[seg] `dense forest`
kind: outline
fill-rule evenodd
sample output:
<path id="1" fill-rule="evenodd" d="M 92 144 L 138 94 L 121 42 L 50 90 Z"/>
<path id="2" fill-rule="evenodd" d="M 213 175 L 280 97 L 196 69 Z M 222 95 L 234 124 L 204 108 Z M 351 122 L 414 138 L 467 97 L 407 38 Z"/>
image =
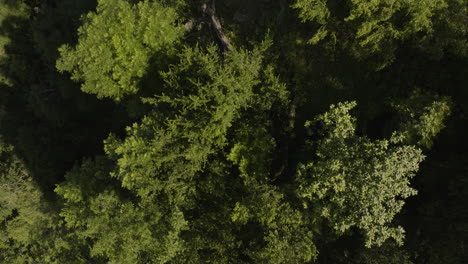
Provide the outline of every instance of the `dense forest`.
<path id="1" fill-rule="evenodd" d="M 0 263 L 73 263 L 150 263 L 381 264 L 468 264 L 468 0 L 40 0 L 0 0 Z"/>

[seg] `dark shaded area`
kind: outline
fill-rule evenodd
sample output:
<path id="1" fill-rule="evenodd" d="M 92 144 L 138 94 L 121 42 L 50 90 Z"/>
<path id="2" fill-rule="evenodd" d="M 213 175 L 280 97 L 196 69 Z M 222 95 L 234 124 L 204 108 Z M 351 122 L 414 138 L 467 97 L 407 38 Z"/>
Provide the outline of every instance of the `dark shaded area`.
<path id="1" fill-rule="evenodd" d="M 468 230 L 467 225 L 468 211 L 465 200 L 468 194 L 468 141 L 466 137 L 468 133 L 468 90 L 466 86 L 468 82 L 468 64 L 466 59 L 453 56 L 448 53 L 442 58 L 434 58 L 410 49 L 401 49 L 399 56 L 399 63 L 395 64 L 386 71 L 385 76 L 386 80 L 393 81 L 395 87 L 415 87 L 438 94 L 450 96 L 453 103 L 451 116 L 446 122 L 446 127 L 438 137 L 430 151 L 426 153 L 427 157 L 413 181 L 413 185 L 418 191 L 418 195 L 409 199 L 399 220 L 407 232 L 404 249 L 409 252 L 412 260 L 416 263 L 440 264 L 445 263 L 453 264 L 466 262 L 468 255 L 465 244 L 468 240 Z M 394 89 L 394 92 L 404 95 L 406 91 L 402 89 Z"/>
<path id="2" fill-rule="evenodd" d="M 58 56 L 57 50 L 60 45 L 76 41 L 76 31 L 80 23 L 79 16 L 96 6 L 95 0 L 87 1 L 28 1 L 31 11 L 29 19 L 14 17 L 7 17 L 0 27 L 0 34 L 11 40 L 5 48 L 6 54 L 0 63 L 0 74 L 10 81 L 10 85 L 1 84 L 1 105 L 3 110 L 0 121 L 0 132 L 8 143 L 14 146 L 18 156 L 23 159 L 32 176 L 47 195 L 52 198 L 55 185 L 63 180 L 63 176 L 75 163 L 83 158 L 103 153 L 103 141 L 111 131 L 121 133 L 128 120 L 125 109 L 109 101 L 99 100 L 93 96 L 82 93 L 79 88 L 79 84 L 71 81 L 69 77 L 58 73 L 55 68 L 55 61 Z M 7 3 L 20 5 L 20 1 L 8 1 Z"/>

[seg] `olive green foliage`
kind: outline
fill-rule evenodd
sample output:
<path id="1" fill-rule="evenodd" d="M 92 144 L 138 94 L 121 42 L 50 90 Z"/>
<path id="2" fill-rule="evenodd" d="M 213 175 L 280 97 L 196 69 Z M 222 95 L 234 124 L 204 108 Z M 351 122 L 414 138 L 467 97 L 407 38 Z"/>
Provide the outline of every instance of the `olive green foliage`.
<path id="1" fill-rule="evenodd" d="M 57 64 L 57 68 L 61 71 L 67 71 L 72 73 L 72 78 L 77 81 L 83 81 L 82 90 L 87 93 L 96 94 L 99 98 L 108 97 L 119 101 L 127 95 L 136 93 L 139 89 L 138 85 L 139 79 L 143 77 L 152 59 L 158 53 L 170 53 L 175 42 L 181 37 L 182 27 L 175 25 L 176 15 L 175 10 L 153 1 L 144 1 L 133 5 L 125 0 L 114 1 L 108 0 L 100 0 L 95 13 L 89 13 L 83 18 L 84 24 L 78 31 L 80 37 L 77 46 L 73 48 L 67 45 L 60 48 L 61 57 Z"/>
<path id="2" fill-rule="evenodd" d="M 467 210 L 462 201 L 466 194 L 467 121 L 466 0 L 405 1 L 401 0 L 192 1 L 144 0 L 0 0 L 0 263 L 126 263 L 197 264 L 201 263 L 332 264 L 458 264 L 466 260 Z M 222 41 L 229 41 L 233 49 L 223 50 Z"/>
<path id="3" fill-rule="evenodd" d="M 250 242 L 247 254 L 256 263 L 301 263 L 315 259 L 318 253 L 313 240 L 313 231 L 301 211 L 296 209 L 287 199 L 285 186 L 276 186 L 271 182 L 275 179 L 275 175 L 271 175 L 269 171 L 272 164 L 272 155 L 275 145 L 275 140 L 267 134 L 265 128 L 260 128 L 253 124 L 245 124 L 237 133 L 237 142 L 231 149 L 228 158 L 237 166 L 242 180 L 241 189 L 244 195 L 235 205 L 231 214 L 231 220 L 243 230 L 255 224 L 264 231 L 263 243 L 257 244 L 261 238 L 257 238 Z"/>
<path id="4" fill-rule="evenodd" d="M 270 87 L 263 86 L 260 90 L 280 95 L 284 86 L 279 85 L 266 70 L 262 73 L 262 50 L 230 52 L 223 61 L 212 46 L 206 51 L 187 47 L 179 56 L 179 63 L 163 74 L 167 86 L 158 96 L 144 99 L 156 108 L 139 123 L 127 128 L 127 138 L 122 142 L 113 136 L 106 141 L 106 153 L 115 160 L 117 167 L 110 172 L 96 172 L 92 164 L 88 162 L 68 176 L 68 182 L 58 187 L 57 191 L 66 201 L 62 214 L 70 227 L 77 229 L 81 237 L 93 239 L 92 255 L 108 257 L 111 263 L 156 261 L 163 263 L 173 261 L 184 263 L 198 263 L 203 261 L 213 263 L 240 262 L 239 255 L 245 255 L 253 260 L 271 263 L 301 263 L 312 258 L 316 254 L 311 239 L 311 234 L 301 222 L 301 215 L 287 204 L 278 188 L 268 184 L 268 156 L 272 138 L 267 135 L 265 130 L 241 126 L 238 133 L 253 132 L 249 141 L 258 142 L 252 147 L 259 153 L 253 153 L 244 146 L 246 138 L 239 136 L 239 141 L 232 149 L 229 159 L 238 164 L 245 183 L 225 174 L 231 166 L 221 154 L 230 143 L 227 137 L 228 130 L 237 123 L 243 112 L 255 105 L 269 106 L 262 100 L 255 102 L 261 78 L 270 79 Z M 254 221 L 265 229 L 265 237 L 258 237 L 259 242 L 242 241 L 238 235 Z M 129 198 L 124 199 L 126 191 L 120 194 L 109 186 L 99 189 L 91 178 L 104 180 L 111 175 L 117 179 L 122 187 L 132 193 Z M 116 243 L 112 243 L 116 238 L 108 234 L 127 234 Z M 253 161 L 265 163 L 261 168 L 252 169 Z M 242 199 L 236 192 L 243 192 L 252 198 Z M 205 256 L 200 250 L 212 253 Z M 303 233 L 303 237 L 297 237 L 296 233 Z M 203 208 L 204 203 L 213 204 Z M 133 194 L 136 200 L 130 198 Z"/>
<path id="5" fill-rule="evenodd" d="M 230 54 L 223 63 L 216 53 L 215 47 L 211 47 L 206 55 L 199 49 L 186 48 L 180 55 L 180 62 L 163 75 L 167 85 L 161 94 L 153 99 L 146 100 L 158 106 L 165 104 L 172 110 L 168 113 L 156 110 L 144 118 L 141 125 L 134 124 L 128 131 L 128 137 L 122 145 L 111 141 L 106 145 L 106 149 L 109 154 L 123 156 L 119 159 L 120 171 L 115 176 L 122 180 L 123 186 L 129 189 L 138 191 L 139 196 L 145 197 L 149 194 L 158 195 L 158 190 L 163 187 L 159 181 L 154 181 L 151 176 L 158 172 L 162 172 L 164 179 L 170 175 L 174 183 L 185 182 L 176 175 L 189 179 L 205 165 L 209 156 L 227 144 L 226 131 L 239 116 L 239 112 L 244 108 L 248 107 L 253 96 L 253 87 L 259 82 L 257 78 L 259 74 L 261 63 L 258 52 L 251 54 L 245 51 Z M 193 191 L 173 185 L 168 191 L 177 195 L 181 192 L 179 199 Z M 141 160 L 135 151 L 149 157 Z M 149 132 L 150 138 L 144 138 Z M 148 165 L 154 169 L 147 170 Z"/>
<path id="6" fill-rule="evenodd" d="M 27 15 L 27 7 L 24 3 L 20 2 L 16 2 L 11 0 L 1 0 L 0 3 L 1 8 L 0 11 L 0 24 L 3 25 L 8 23 L 10 27 L 18 28 L 19 26 L 17 21 L 22 19 L 26 19 Z M 8 57 L 8 53 L 6 49 L 11 42 L 11 40 L 8 36 L 4 34 L 0 34 L 0 63 L 2 64 L 6 63 Z M 11 80 L 4 74 L 0 72 L 0 85 L 7 85 L 11 86 Z M 12 23 L 9 22 L 11 20 L 16 20 Z"/>
<path id="7" fill-rule="evenodd" d="M 1 4 L 2 8 L 0 11 L 0 23 L 4 23 L 5 21 L 11 17 L 15 17 L 24 18 L 27 16 L 27 5 L 21 2 L 15 3 L 15 1 L 9 0 L 1 0 L 0 4 Z M 7 45 L 10 41 L 3 33 L 0 37 L 0 56 L 4 57 L 6 53 L 5 49 L 5 45 Z"/>
<path id="8" fill-rule="evenodd" d="M 0 222 L 0 262 L 5 263 L 64 263 L 82 263 L 87 257 L 81 254 L 87 250 L 82 248 L 80 244 L 76 242 L 70 234 L 63 232 L 61 221 L 55 208 L 46 202 L 40 189 L 34 181 L 24 164 L 15 154 L 12 146 L 7 144 L 0 137 Z"/>
<path id="9" fill-rule="evenodd" d="M 0 259 L 4 261 L 11 261 L 16 258 L 15 262 L 28 261 L 27 256 L 25 260 L 20 256 L 15 256 L 15 252 L 12 248 L 19 250 L 26 250 L 26 246 L 37 243 L 38 235 L 40 228 L 40 223 L 49 221 L 47 217 L 41 210 L 41 193 L 34 184 L 26 169 L 19 159 L 13 155 L 13 147 L 4 143 L 2 138 L 0 148 L 0 155 L 1 159 L 0 172 L 0 179 L 2 183 L 0 189 L 0 219 L 2 224 L 0 229 L 1 235 L 0 245 L 1 251 Z"/>
<path id="10" fill-rule="evenodd" d="M 374 0 L 370 1 L 362 0 L 337 1 L 332 0 L 297 0 L 292 6 L 299 11 L 299 16 L 303 22 L 312 22 L 317 27 L 308 43 L 313 44 L 324 43 L 328 46 L 333 46 L 338 50 L 342 48 L 349 50 L 353 55 L 359 58 L 365 58 L 375 54 L 384 54 L 383 66 L 393 59 L 393 51 L 399 41 L 407 39 L 417 34 L 424 34 L 429 35 L 433 33 L 433 23 L 435 16 L 446 10 L 449 0 L 431 0 L 417 1 L 395 0 Z"/>
<path id="11" fill-rule="evenodd" d="M 313 121 L 321 124 L 325 132 L 324 138 L 317 143 L 316 152 L 317 160 L 299 165 L 297 180 L 300 184 L 298 194 L 304 201 L 304 207 L 309 208 L 316 214 L 328 220 L 333 229 L 339 233 L 343 233 L 353 226 L 360 228 L 366 236 L 366 246 L 380 245 L 388 238 L 393 238 L 401 245 L 403 238 L 403 228 L 389 226 L 395 215 L 400 211 L 404 204 L 403 199 L 416 194 L 416 191 L 409 186 L 409 181 L 414 175 L 424 157 L 419 149 L 412 146 L 396 146 L 387 140 L 372 141 L 365 137 L 355 136 L 355 121 L 348 112 L 354 107 L 356 103 L 345 103 L 331 106 L 330 111 L 320 116 Z"/>
<path id="12" fill-rule="evenodd" d="M 403 140 L 409 143 L 416 144 L 425 148 L 430 148 L 432 145 L 435 137 L 445 126 L 444 121 L 450 114 L 450 99 L 446 97 L 437 96 L 423 93 L 419 90 L 415 90 L 409 97 L 403 100 L 399 100 L 394 106 L 399 112 L 402 117 L 406 122 L 402 122 L 402 126 L 401 130 L 393 135 L 394 140 Z"/>
<path id="13" fill-rule="evenodd" d="M 95 241 L 90 248 L 91 257 L 99 258 L 99 256 L 109 257 L 109 263 L 145 262 L 133 248 L 147 247 L 158 242 L 150 237 L 148 227 L 152 223 L 145 223 L 141 210 L 126 199 L 120 199 L 118 189 L 113 188 L 116 184 L 110 184 L 107 178 L 109 171 L 109 163 L 105 158 L 97 157 L 95 161 L 84 161 L 81 166 L 73 169 L 66 175 L 67 182 L 57 187 L 56 192 L 64 198 L 65 202 L 61 215 L 64 219 L 68 228 L 73 231 L 81 241 Z M 163 253 L 164 248 L 155 246 L 154 250 L 159 253 Z"/>
<path id="14" fill-rule="evenodd" d="M 466 23 L 468 16 L 468 4 L 466 0 L 446 0 L 446 7 L 435 15 L 434 18 L 432 34 L 423 37 L 421 46 L 434 56 L 441 58 L 445 52 L 452 54 L 456 56 L 465 57 L 468 55 L 468 23 Z"/>

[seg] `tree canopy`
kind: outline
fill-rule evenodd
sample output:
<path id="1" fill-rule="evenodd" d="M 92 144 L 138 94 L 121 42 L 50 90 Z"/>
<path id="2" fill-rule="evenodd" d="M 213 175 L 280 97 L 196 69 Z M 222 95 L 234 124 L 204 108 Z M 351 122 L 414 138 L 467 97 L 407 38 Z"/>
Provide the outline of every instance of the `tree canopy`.
<path id="1" fill-rule="evenodd" d="M 468 214 L 462 199 L 467 195 L 467 80 L 467 0 L 406 1 L 400 0 L 191 1 L 141 0 L 0 0 L 0 263 L 140 263 L 397 264 L 458 264 L 468 259 L 465 250 Z"/>

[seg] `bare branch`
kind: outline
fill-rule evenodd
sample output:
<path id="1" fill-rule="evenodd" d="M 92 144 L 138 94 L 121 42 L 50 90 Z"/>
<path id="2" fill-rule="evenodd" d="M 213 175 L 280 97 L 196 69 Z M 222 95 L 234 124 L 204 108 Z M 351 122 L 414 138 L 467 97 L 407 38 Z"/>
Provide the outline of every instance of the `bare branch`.
<path id="1" fill-rule="evenodd" d="M 215 38 L 222 52 L 227 52 L 232 50 L 232 46 L 229 41 L 228 39 L 223 32 L 221 24 L 219 20 L 216 16 L 215 13 L 214 0 L 213 0 L 212 5 L 212 7 L 209 7 L 205 4 L 202 5 L 202 10 L 203 12 L 207 17 Z"/>

